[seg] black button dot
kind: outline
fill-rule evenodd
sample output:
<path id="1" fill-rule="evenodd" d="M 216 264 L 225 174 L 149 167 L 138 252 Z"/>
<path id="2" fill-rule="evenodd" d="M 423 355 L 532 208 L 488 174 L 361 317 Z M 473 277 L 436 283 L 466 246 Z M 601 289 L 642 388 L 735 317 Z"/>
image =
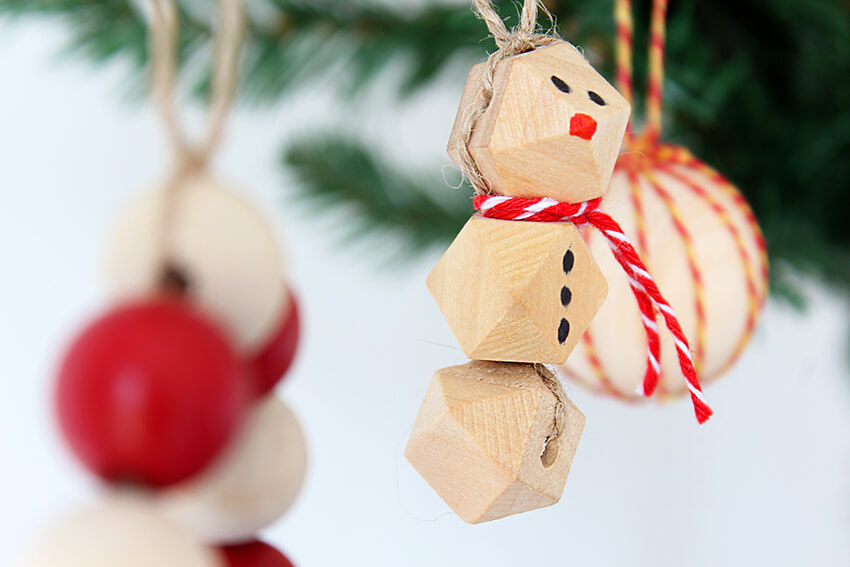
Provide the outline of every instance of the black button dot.
<path id="1" fill-rule="evenodd" d="M 552 83 L 560 90 L 565 93 L 570 93 L 571 91 L 570 87 L 561 79 L 558 77 L 553 75 L 551 78 Z"/>
<path id="2" fill-rule="evenodd" d="M 574 255 L 572 251 L 568 250 L 565 254 L 563 258 L 563 271 L 568 275 L 573 268 L 575 261 Z"/>
<path id="3" fill-rule="evenodd" d="M 559 326 L 558 333 L 558 339 L 561 344 L 565 343 L 568 337 L 570 329 L 570 325 L 567 319 L 562 318 Z"/>
<path id="4" fill-rule="evenodd" d="M 561 302 L 564 307 L 568 306 L 571 301 L 572 297 L 571 291 L 568 287 L 564 286 L 561 290 Z"/>
<path id="5" fill-rule="evenodd" d="M 606 104 L 605 100 L 604 100 L 600 95 L 593 91 L 589 91 L 588 94 L 590 99 L 595 103 L 600 106 L 605 106 Z"/>

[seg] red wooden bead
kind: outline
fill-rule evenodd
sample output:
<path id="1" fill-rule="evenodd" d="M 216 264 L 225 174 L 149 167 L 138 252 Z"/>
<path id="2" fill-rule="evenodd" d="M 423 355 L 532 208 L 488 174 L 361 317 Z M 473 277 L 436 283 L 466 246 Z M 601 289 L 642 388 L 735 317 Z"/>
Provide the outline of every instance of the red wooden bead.
<path id="1" fill-rule="evenodd" d="M 294 567 L 290 560 L 281 552 L 268 544 L 258 541 L 254 541 L 246 544 L 225 547 L 221 549 L 226 561 L 227 567 Z"/>
<path id="2" fill-rule="evenodd" d="M 291 366 L 296 353 L 300 332 L 300 318 L 297 303 L 294 297 L 290 291 L 285 313 L 287 314 L 279 323 L 274 334 L 264 347 L 248 361 L 248 365 L 255 392 L 258 397 L 263 396 L 271 391 L 277 383 L 281 381 Z"/>
<path id="3" fill-rule="evenodd" d="M 234 432 L 247 407 L 243 374 L 233 349 L 219 331 L 187 304 L 171 299 L 159 298 L 118 307 L 95 321 L 73 342 L 60 368 L 56 390 L 56 407 L 61 428 L 73 452 L 94 473 L 109 481 L 134 481 L 159 487 L 182 481 L 196 474 L 216 456 Z"/>

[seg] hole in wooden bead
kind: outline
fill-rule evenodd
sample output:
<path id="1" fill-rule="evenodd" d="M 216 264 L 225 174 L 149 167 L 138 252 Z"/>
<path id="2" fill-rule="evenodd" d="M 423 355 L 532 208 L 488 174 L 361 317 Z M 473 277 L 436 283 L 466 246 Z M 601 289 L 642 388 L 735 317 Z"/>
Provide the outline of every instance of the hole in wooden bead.
<path id="1" fill-rule="evenodd" d="M 543 452 L 540 457 L 543 468 L 549 468 L 554 464 L 558 457 L 560 444 L 557 439 L 549 439 L 547 442 Z"/>
<path id="2" fill-rule="evenodd" d="M 560 296 L 562 305 L 565 307 L 568 306 L 571 301 L 572 297 L 571 291 L 568 287 L 564 286 L 561 290 L 561 294 Z"/>
<path id="3" fill-rule="evenodd" d="M 566 274 L 570 273 L 574 266 L 575 260 L 574 253 L 569 249 L 565 254 L 563 258 L 563 270 Z"/>
<path id="4" fill-rule="evenodd" d="M 567 319 L 562 318 L 559 326 L 558 333 L 558 339 L 561 344 L 565 343 L 569 335 L 570 325 Z"/>
<path id="5" fill-rule="evenodd" d="M 184 271 L 180 268 L 172 264 L 168 264 L 164 268 L 160 277 L 159 286 L 162 291 L 168 293 L 183 295 L 187 293 L 190 286 L 190 282 Z"/>

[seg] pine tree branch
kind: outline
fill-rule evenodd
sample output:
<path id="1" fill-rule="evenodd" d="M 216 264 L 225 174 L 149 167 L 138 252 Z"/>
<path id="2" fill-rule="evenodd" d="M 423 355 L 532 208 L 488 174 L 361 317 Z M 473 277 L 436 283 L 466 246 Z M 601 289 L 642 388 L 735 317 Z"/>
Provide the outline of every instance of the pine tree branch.
<path id="1" fill-rule="evenodd" d="M 346 210 L 353 231 L 349 236 L 377 236 L 388 232 L 404 242 L 406 250 L 417 252 L 433 246 L 442 247 L 454 237 L 472 213 L 471 188 L 450 189 L 440 177 L 423 175 L 419 177 L 401 172 L 383 161 L 358 141 L 333 134 L 323 134 L 293 143 L 284 153 L 283 161 L 298 181 L 299 196 L 314 209 L 330 208 Z"/>
<path id="2" fill-rule="evenodd" d="M 471 59 L 483 55 L 493 44 L 481 40 L 487 36 L 487 29 L 464 4 L 430 4 L 418 9 L 403 9 L 361 0 L 264 0 L 251 4 L 252 9 L 248 14 L 242 73 L 242 99 L 256 102 L 275 102 L 292 89 L 320 76 L 334 75 L 338 92 L 351 94 L 360 92 L 394 61 L 404 58 L 405 64 L 398 86 L 399 95 L 407 95 L 429 84 L 452 58 L 467 51 Z M 114 60 L 128 60 L 137 72 L 143 71 L 147 62 L 145 19 L 129 0 L 3 0 L 0 4 L 0 15 L 38 17 L 59 20 L 70 29 L 69 52 L 99 63 Z M 210 57 L 216 3 L 200 4 L 180 3 L 181 61 Z M 209 72 L 207 67 L 193 82 L 192 91 L 201 96 L 206 94 Z M 556 9 L 570 14 L 575 6 L 583 5 L 577 0 L 554 2 Z M 496 0 L 508 18 L 516 12 L 513 0 Z M 590 26 L 587 31 L 602 37 L 597 26 Z"/>
<path id="3" fill-rule="evenodd" d="M 400 93 L 407 94 L 427 84 L 460 49 L 482 50 L 479 40 L 487 31 L 465 6 L 433 5 L 412 13 L 356 0 L 342 2 L 327 0 L 266 0 L 260 8 L 248 14 L 242 78 L 242 97 L 254 101 L 273 102 L 297 86 L 316 77 L 333 73 L 340 92 L 353 93 L 367 85 L 396 59 L 406 56 L 408 63 L 400 84 Z M 33 16 L 61 20 L 70 30 L 69 52 L 97 62 L 127 58 L 138 72 L 147 64 L 146 19 L 126 0 L 4 0 L 0 5 L 0 13 L 14 17 Z M 209 57 L 216 3 L 210 2 L 206 9 L 190 11 L 186 5 L 180 10 L 181 58 L 183 62 L 199 56 Z M 205 95 L 209 74 L 206 70 L 196 81 L 192 91 Z"/>
<path id="4" fill-rule="evenodd" d="M 665 138 L 688 146 L 695 154 L 730 177 L 750 200 L 765 230 L 773 264 L 818 275 L 846 292 L 850 291 L 850 237 L 845 216 L 850 206 L 850 55 L 850 7 L 845 0 L 792 0 L 754 5 L 734 0 L 679 0 L 670 4 L 665 92 Z M 253 101 L 273 102 L 314 78 L 333 76 L 331 87 L 342 93 L 358 92 L 397 60 L 406 61 L 397 90 L 403 95 L 430 83 L 455 56 L 477 59 L 493 46 L 482 23 L 476 20 L 466 5 L 428 5 L 410 12 L 357 0 L 263 0 L 250 5 L 241 96 Z M 469 202 L 442 202 L 442 195 L 455 195 L 439 180 L 417 179 L 397 172 L 349 140 L 308 140 L 293 147 L 287 157 L 303 181 L 302 191 L 329 204 L 342 203 L 357 207 L 366 226 L 406 233 L 413 250 L 448 241 L 469 210 Z M 95 61 L 124 60 L 140 71 L 146 63 L 145 21 L 128 0 L 0 0 L 0 15 L 50 17 L 63 22 L 70 31 L 71 52 Z M 559 20 L 561 34 L 582 46 L 608 77 L 612 72 L 614 31 L 611 1 L 551 0 L 547 3 Z M 180 52 L 184 62 L 208 57 L 215 4 L 183 3 Z M 640 122 L 645 83 L 649 0 L 634 0 L 635 30 L 636 122 Z M 500 12 L 515 24 L 516 12 L 511 0 L 500 0 Z M 208 73 L 187 80 L 199 95 L 205 93 Z"/>

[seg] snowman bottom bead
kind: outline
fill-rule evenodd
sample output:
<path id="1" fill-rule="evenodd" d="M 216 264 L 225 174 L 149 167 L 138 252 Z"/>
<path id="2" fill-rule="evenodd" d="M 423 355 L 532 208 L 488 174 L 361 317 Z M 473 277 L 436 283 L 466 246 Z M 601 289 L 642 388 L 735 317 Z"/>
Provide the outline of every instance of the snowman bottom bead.
<path id="1" fill-rule="evenodd" d="M 532 364 L 473 361 L 466 364 L 437 370 L 428 389 L 405 452 L 408 461 L 461 519 L 469 523 L 480 523 L 552 505 L 560 500 L 586 418 L 567 398 L 561 403 Z"/>

